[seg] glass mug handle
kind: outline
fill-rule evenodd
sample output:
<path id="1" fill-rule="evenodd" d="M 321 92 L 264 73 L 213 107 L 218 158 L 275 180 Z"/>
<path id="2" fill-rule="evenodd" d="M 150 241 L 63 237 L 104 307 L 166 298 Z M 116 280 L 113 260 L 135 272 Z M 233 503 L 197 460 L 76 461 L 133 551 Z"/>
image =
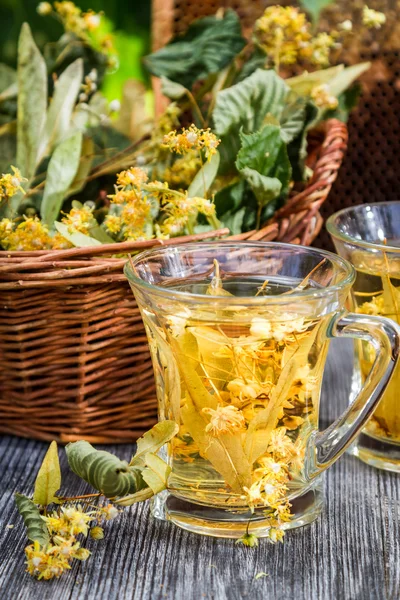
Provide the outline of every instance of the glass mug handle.
<path id="1" fill-rule="evenodd" d="M 375 409 L 381 397 L 399 359 L 400 347 L 400 328 L 395 322 L 382 317 L 351 313 L 341 313 L 334 317 L 328 329 L 327 336 L 331 338 L 340 337 L 360 339 L 371 343 L 376 351 L 375 359 L 368 376 L 361 390 L 355 399 L 336 421 L 325 430 L 317 434 L 314 441 L 316 449 L 311 477 L 315 477 L 327 468 L 340 457 L 361 430 Z"/>

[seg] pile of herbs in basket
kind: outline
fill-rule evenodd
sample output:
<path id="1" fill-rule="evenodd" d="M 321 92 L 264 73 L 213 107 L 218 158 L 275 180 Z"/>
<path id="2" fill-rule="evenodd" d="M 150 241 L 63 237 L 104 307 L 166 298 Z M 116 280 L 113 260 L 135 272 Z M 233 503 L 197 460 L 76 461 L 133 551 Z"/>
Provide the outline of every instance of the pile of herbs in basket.
<path id="1" fill-rule="evenodd" d="M 238 16 L 230 9 L 194 22 L 186 33 L 143 60 L 149 73 L 161 78 L 162 93 L 171 100 L 163 113 L 152 117 L 147 110 L 143 87 L 127 80 L 122 104 L 107 101 L 100 91 L 105 71 L 117 68 L 111 36 L 101 34 L 102 15 L 89 11 L 84 13 L 71 2 L 44 3 L 37 8 L 44 18 L 57 17 L 66 30 L 58 42 L 45 47 L 43 54 L 38 50 L 28 23 L 23 25 L 19 40 L 17 70 L 0 65 L 0 202 L 0 247 L 7 251 L 32 251 L 176 237 L 226 227 L 235 234 L 260 228 L 288 199 L 294 190 L 304 190 L 313 173 L 306 165 L 308 131 L 329 118 L 346 118 L 358 95 L 353 83 L 369 66 L 365 63 L 346 68 L 341 64 L 331 67 L 331 60 L 345 37 L 351 34 L 348 23 L 339 24 L 336 31 L 318 31 L 317 14 L 311 10 L 313 23 L 298 8 L 271 6 L 256 22 L 249 39 L 244 38 Z M 365 26 L 377 26 L 369 18 Z"/>

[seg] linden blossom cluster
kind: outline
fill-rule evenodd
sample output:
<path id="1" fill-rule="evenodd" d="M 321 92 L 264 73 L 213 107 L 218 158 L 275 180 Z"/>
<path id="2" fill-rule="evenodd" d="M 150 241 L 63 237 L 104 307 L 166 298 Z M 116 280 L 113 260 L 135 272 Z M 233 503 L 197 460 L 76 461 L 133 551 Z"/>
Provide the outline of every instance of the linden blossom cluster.
<path id="1" fill-rule="evenodd" d="M 114 241 L 129 241 L 146 240 L 154 238 L 163 239 L 182 234 L 186 230 L 193 234 L 198 215 L 202 214 L 213 228 L 217 229 L 219 225 L 213 202 L 209 199 L 196 196 L 190 197 L 189 190 L 181 191 L 170 188 L 168 182 L 150 181 L 147 171 L 140 167 L 132 167 L 117 174 L 115 193 L 109 196 L 110 206 L 103 225 Z M 48 227 L 36 217 L 25 217 L 13 220 L 6 218 L 0 221 L 0 245 L 7 250 L 19 250 L 64 249 L 73 245 L 59 233 L 50 232 Z M 196 154 L 196 169 L 191 178 L 197 173 L 203 162 L 203 156 L 208 161 L 213 156 L 220 141 L 209 129 L 202 130 L 192 126 L 178 133 L 174 130 L 164 136 L 163 147 L 179 154 Z M 83 205 L 73 206 L 69 213 L 64 213 L 61 222 L 67 226 L 69 234 L 80 233 L 90 236 L 91 230 L 99 226 L 95 214 L 93 202 L 89 201 Z M 0 180 L 0 203 L 6 202 L 19 190 L 24 191 L 20 185 L 24 180 L 17 168 L 13 167 L 13 174 L 4 174 Z"/>
<path id="2" fill-rule="evenodd" d="M 89 524 L 94 521 L 114 519 L 119 513 L 118 509 L 111 505 L 103 507 L 97 507 L 95 511 L 85 512 L 80 504 L 76 506 L 62 506 L 58 512 L 42 517 L 50 536 L 50 542 L 44 547 L 37 541 L 25 548 L 27 571 L 38 579 L 47 580 L 60 577 L 64 571 L 71 569 L 72 559 L 85 560 L 92 554 L 88 549 L 81 547 L 81 543 L 77 540 L 77 536 L 81 534 L 85 536 L 89 535 L 94 539 L 103 539 L 103 531 L 101 527 L 96 526 L 89 529 Z"/>
<path id="3" fill-rule="evenodd" d="M 265 11 L 263 15 L 257 20 L 254 31 L 255 41 L 272 60 L 275 66 L 288 65 L 305 62 L 315 66 L 324 67 L 329 66 L 331 49 L 340 48 L 341 44 L 340 38 L 344 33 L 352 31 L 352 23 L 349 19 L 339 25 L 339 31 L 333 31 L 329 34 L 322 31 L 313 37 L 310 23 L 307 19 L 305 14 L 295 7 L 270 6 Z M 362 22 L 364 26 L 370 29 L 374 28 L 378 29 L 387 21 L 384 14 L 364 6 L 362 14 Z"/>

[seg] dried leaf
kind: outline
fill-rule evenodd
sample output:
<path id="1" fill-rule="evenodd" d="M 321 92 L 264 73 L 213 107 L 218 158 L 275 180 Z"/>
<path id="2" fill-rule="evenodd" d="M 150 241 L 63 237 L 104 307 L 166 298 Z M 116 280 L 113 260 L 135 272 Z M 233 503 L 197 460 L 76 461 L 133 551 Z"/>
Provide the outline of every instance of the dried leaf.
<path id="1" fill-rule="evenodd" d="M 96 450 L 92 445 L 82 439 L 80 442 L 71 443 L 66 446 L 67 459 L 71 470 L 97 490 L 102 493 L 107 497 L 111 498 L 135 493 L 147 487 L 142 477 L 142 469 L 135 467 L 130 467 L 126 461 L 122 461 L 117 457 L 109 452 Z"/>
<path id="2" fill-rule="evenodd" d="M 215 438 L 206 433 L 205 429 L 207 422 L 197 410 L 194 404 L 190 399 L 186 399 L 185 405 L 182 409 L 181 413 L 183 422 L 188 429 L 202 456 L 207 459 L 222 476 L 225 482 L 229 484 L 234 492 L 241 493 L 244 486 L 250 487 L 251 483 L 251 466 L 243 450 L 240 437 L 240 433 L 235 435 L 229 434 L 225 434 Z"/>
<path id="3" fill-rule="evenodd" d="M 172 354 L 171 348 L 166 341 L 157 328 L 145 315 L 143 318 L 145 325 L 156 342 L 161 364 L 164 371 L 163 375 L 165 383 L 165 396 L 173 420 L 179 423 L 179 418 L 181 395 L 181 384 L 179 370 Z"/>
<path id="4" fill-rule="evenodd" d="M 119 117 L 115 124 L 115 128 L 122 133 L 127 136 L 133 141 L 139 140 L 144 135 L 148 132 L 149 127 L 146 109 L 146 88 L 143 83 L 133 80 L 127 80 L 124 85 L 120 112 Z"/>
<path id="5" fill-rule="evenodd" d="M 252 465 L 261 455 L 265 453 L 268 447 L 271 434 L 277 425 L 279 412 L 287 398 L 287 395 L 292 385 L 299 364 L 292 358 L 283 368 L 277 383 L 273 390 L 267 407 L 259 412 L 250 422 L 246 435 L 244 447 L 247 458 Z"/>
<path id="6" fill-rule="evenodd" d="M 206 162 L 197 173 L 190 185 L 187 191 L 188 196 L 192 198 L 197 197 L 206 198 L 208 190 L 209 190 L 217 174 L 220 162 L 220 156 L 217 151 L 211 158 L 211 160 Z"/>
<path id="7" fill-rule="evenodd" d="M 57 443 L 53 440 L 45 456 L 37 476 L 35 483 L 33 501 L 42 506 L 46 506 L 55 501 L 55 493 L 60 489 L 61 483 L 61 474 L 58 455 Z"/>
<path id="8" fill-rule="evenodd" d="M 90 137 L 84 136 L 82 140 L 82 146 L 79 164 L 75 177 L 70 186 L 67 193 L 67 197 L 69 197 L 80 192 L 86 184 L 86 180 L 89 174 L 93 164 L 95 152 L 93 141 Z"/>
<path id="9" fill-rule="evenodd" d="M 80 232 L 70 233 L 68 229 L 68 226 L 61 222 L 55 221 L 54 225 L 58 232 L 67 240 L 71 242 L 74 246 L 79 247 L 84 247 L 97 246 L 103 243 L 92 237 L 86 235 Z"/>
<path id="10" fill-rule="evenodd" d="M 38 150 L 46 116 L 47 102 L 47 71 L 45 62 L 34 41 L 28 23 L 23 23 L 21 30 L 18 47 L 18 91 L 17 142 L 17 164 L 24 176 L 29 179 L 34 175 L 37 164 Z"/>
<path id="11" fill-rule="evenodd" d="M 73 135 L 59 144 L 55 150 L 51 158 L 48 166 L 46 182 L 41 207 L 41 215 L 43 220 L 48 226 L 52 227 L 61 209 L 63 201 L 67 195 L 68 190 L 74 179 L 78 170 L 81 153 L 82 143 L 82 132 L 75 132 Z"/>
<path id="12" fill-rule="evenodd" d="M 218 351 L 229 341 L 223 334 L 209 327 L 204 326 L 200 327 L 187 328 L 195 336 L 198 346 L 200 358 L 200 363 L 206 377 L 212 381 L 217 390 L 225 386 L 227 381 L 233 378 L 234 367 L 233 362 L 230 358 L 217 356 Z"/>
<path id="13" fill-rule="evenodd" d="M 64 139 L 71 129 L 71 121 L 73 112 L 79 93 L 83 77 L 83 60 L 79 58 L 68 66 L 58 79 L 55 86 L 55 91 L 48 110 L 46 121 L 43 133 L 41 137 L 39 149 L 39 161 L 45 156 L 49 155 L 54 147 L 55 147 Z"/>
<path id="14" fill-rule="evenodd" d="M 196 366 L 199 365 L 199 354 L 196 339 L 191 332 L 186 331 L 176 339 L 172 339 L 171 343 L 175 349 L 175 353 L 178 358 L 179 369 L 189 394 L 195 406 L 199 411 L 203 408 L 208 407 L 215 409 L 218 403 L 217 398 L 208 392 L 196 370 Z"/>
<path id="15" fill-rule="evenodd" d="M 117 499 L 113 499 L 113 503 L 119 506 L 123 506 L 125 507 L 130 506 L 136 503 L 145 501 L 153 497 L 154 495 L 153 491 L 148 487 L 147 487 L 139 491 L 134 494 L 127 495 L 121 498 Z"/>
<path id="16" fill-rule="evenodd" d="M 14 84 L 17 84 L 17 73 L 14 69 L 3 63 L 0 63 L 0 98 L 2 98 L 3 93 L 11 87 L 9 86 L 14 86 Z"/>
<path id="17" fill-rule="evenodd" d="M 179 431 L 179 426 L 174 421 L 166 420 L 158 423 L 150 430 L 137 440 L 137 450 L 130 463 L 130 466 L 142 465 L 146 465 L 146 455 L 150 453 L 153 454 L 157 452 L 163 445 L 171 440 Z"/>
<path id="18" fill-rule="evenodd" d="M 39 542 L 40 546 L 46 546 L 49 542 L 49 534 L 46 525 L 42 518 L 38 509 L 32 500 L 22 494 L 16 493 L 15 495 L 15 499 L 17 506 L 19 512 L 23 518 L 27 531 L 27 536 L 30 541 L 35 542 L 35 541 Z"/>
<path id="19" fill-rule="evenodd" d="M 155 495 L 156 494 L 167 488 L 168 478 L 171 472 L 171 467 L 159 457 L 152 453 L 148 453 L 145 457 L 146 466 L 142 473 L 143 478 Z"/>

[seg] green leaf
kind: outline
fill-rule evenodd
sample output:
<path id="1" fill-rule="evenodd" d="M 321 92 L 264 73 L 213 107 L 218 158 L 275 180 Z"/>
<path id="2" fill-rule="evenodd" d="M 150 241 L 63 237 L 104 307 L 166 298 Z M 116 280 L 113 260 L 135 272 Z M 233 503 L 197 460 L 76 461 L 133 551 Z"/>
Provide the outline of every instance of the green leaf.
<path id="1" fill-rule="evenodd" d="M 317 23 L 319 19 L 321 11 L 328 6 L 334 2 L 334 0 L 299 0 L 300 4 L 305 11 L 309 13 L 314 23 Z"/>
<path id="2" fill-rule="evenodd" d="M 211 186 L 218 172 L 220 161 L 220 156 L 218 150 L 211 158 L 210 160 L 205 163 L 197 173 L 187 191 L 190 198 L 197 197 L 206 198 L 207 193 Z"/>
<path id="3" fill-rule="evenodd" d="M 258 69 L 264 69 L 265 66 L 268 60 L 266 54 L 260 47 L 256 46 L 254 50 L 250 56 L 245 61 L 242 67 L 237 75 L 234 83 L 238 83 L 242 81 L 254 73 Z"/>
<path id="4" fill-rule="evenodd" d="M 218 136 L 223 136 L 232 130 L 239 131 L 240 127 L 246 133 L 258 130 L 262 125 L 264 119 L 268 113 L 280 120 L 287 95 L 289 89 L 284 80 L 277 75 L 274 70 L 267 70 L 257 69 L 253 74 L 243 81 L 221 91 L 217 94 L 215 107 L 213 113 L 214 129 Z"/>
<path id="5" fill-rule="evenodd" d="M 245 182 L 241 179 L 237 178 L 231 184 L 224 187 L 215 195 L 214 200 L 217 216 L 219 218 L 228 213 L 233 212 L 239 209 L 242 201 Z"/>
<path id="6" fill-rule="evenodd" d="M 49 533 L 37 507 L 31 499 L 22 494 L 16 493 L 15 495 L 15 499 L 17 506 L 19 512 L 23 518 L 27 531 L 27 536 L 30 541 L 37 542 L 42 546 L 46 546 L 49 542 Z"/>
<path id="7" fill-rule="evenodd" d="M 156 453 L 162 446 L 173 438 L 179 432 L 179 426 L 173 421 L 169 420 L 165 420 L 158 423 L 150 430 L 137 440 L 137 450 L 130 463 L 130 466 L 143 465 L 145 464 L 145 458 L 147 453 Z"/>
<path id="8" fill-rule="evenodd" d="M 142 473 L 143 478 L 151 489 L 153 494 L 157 494 L 163 490 L 166 489 L 168 478 L 171 472 L 171 467 L 159 457 L 152 453 L 148 453 L 145 458 L 146 466 Z"/>
<path id="9" fill-rule="evenodd" d="M 307 101 L 305 98 L 296 96 L 290 101 L 286 103 L 283 109 L 280 121 L 281 131 L 281 137 L 284 143 L 288 144 L 303 130 L 305 119 L 306 107 Z"/>
<path id="10" fill-rule="evenodd" d="M 292 142 L 288 144 L 287 149 L 289 158 L 292 168 L 292 177 L 294 181 L 304 181 L 306 178 L 306 168 L 305 161 L 307 157 L 307 135 L 309 130 L 315 123 L 319 115 L 319 111 L 315 105 L 311 102 L 308 102 L 305 111 L 305 118 L 303 130 L 300 132 Z"/>
<path id="11" fill-rule="evenodd" d="M 68 229 L 68 226 L 63 223 L 55 221 L 54 225 L 56 229 L 64 238 L 70 242 L 76 247 L 83 247 L 96 246 L 101 245 L 102 242 L 96 239 L 86 235 L 80 232 L 70 233 Z"/>
<path id="12" fill-rule="evenodd" d="M 126 461 L 122 461 L 114 455 L 108 452 L 96 450 L 90 443 L 83 441 L 67 444 L 66 449 L 67 457 L 69 465 L 72 471 L 97 490 L 110 498 L 135 493 L 145 488 L 146 486 L 141 473 L 142 469 L 135 467 L 130 467 Z"/>
<path id="13" fill-rule="evenodd" d="M 23 175 L 29 179 L 34 175 L 37 164 L 39 146 L 46 116 L 47 102 L 47 72 L 45 62 L 34 41 L 28 23 L 23 23 L 21 30 L 18 48 L 18 104 L 17 127 L 17 164 Z"/>
<path id="14" fill-rule="evenodd" d="M 161 91 L 163 95 L 173 100 L 178 100 L 187 94 L 188 90 L 182 85 L 171 80 L 166 77 L 162 76 L 161 79 Z"/>
<path id="15" fill-rule="evenodd" d="M 291 168 L 287 153 L 286 147 L 281 137 L 280 128 L 274 125 L 265 125 L 262 130 L 251 134 L 241 134 L 242 147 L 237 156 L 236 167 L 250 185 L 257 199 L 258 204 L 262 207 L 282 195 L 286 196 L 291 176 Z"/>
<path id="16" fill-rule="evenodd" d="M 39 148 L 39 161 L 45 156 L 49 155 L 52 149 L 62 141 L 70 131 L 72 114 L 78 97 L 83 77 L 83 63 L 82 59 L 77 59 L 65 69 L 56 82 L 53 97 L 48 110 L 46 121 Z"/>
<path id="17" fill-rule="evenodd" d="M 230 229 L 231 234 L 236 235 L 242 233 L 243 229 L 243 223 L 245 215 L 246 210 L 245 206 L 234 213 L 229 213 L 229 212 L 222 216 L 220 220 L 222 225 Z"/>
<path id="18" fill-rule="evenodd" d="M 190 89 L 195 82 L 205 78 L 209 75 L 221 71 L 245 47 L 245 41 L 241 33 L 241 27 L 239 19 L 235 12 L 228 9 L 223 16 L 208 16 L 193 22 L 184 35 L 179 36 L 162 49 L 148 56 L 144 60 L 145 65 L 152 74 L 159 77 L 163 76 Z"/>
<path id="19" fill-rule="evenodd" d="M 81 152 L 82 142 L 82 133 L 78 131 L 58 145 L 53 154 L 48 165 L 46 181 L 41 207 L 41 215 L 44 222 L 51 227 L 58 216 L 65 198 L 78 170 Z"/>
<path id="20" fill-rule="evenodd" d="M 253 191 L 257 199 L 258 204 L 263 207 L 270 202 L 277 198 L 281 194 L 282 188 L 282 184 L 277 178 L 265 176 L 253 169 L 246 167 L 241 172 Z"/>
<path id="21" fill-rule="evenodd" d="M 60 489 L 61 483 L 61 474 L 58 455 L 57 443 L 53 440 L 45 456 L 35 482 L 33 502 L 42 506 L 47 506 L 55 501 L 55 493 Z"/>

